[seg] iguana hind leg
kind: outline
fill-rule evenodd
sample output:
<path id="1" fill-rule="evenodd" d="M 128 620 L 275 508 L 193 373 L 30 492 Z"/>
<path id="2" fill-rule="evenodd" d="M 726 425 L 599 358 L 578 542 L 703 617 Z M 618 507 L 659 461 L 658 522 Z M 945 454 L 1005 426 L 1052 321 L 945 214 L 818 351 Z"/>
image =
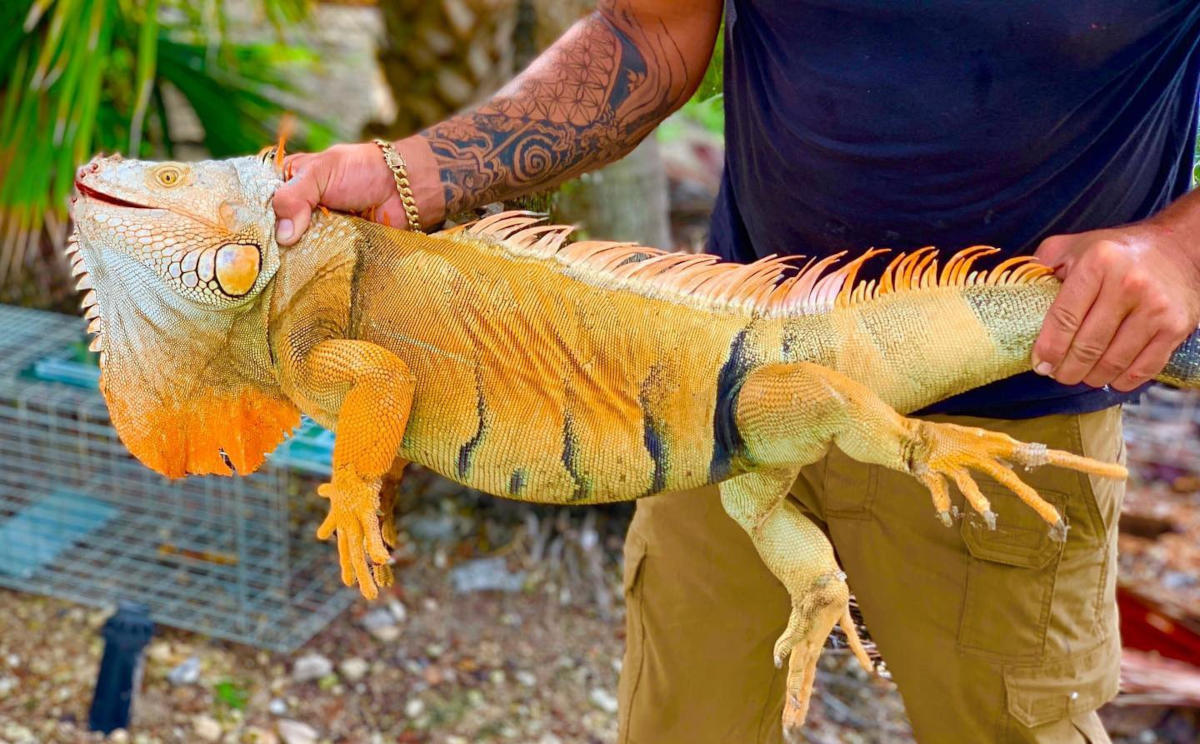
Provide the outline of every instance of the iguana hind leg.
<path id="1" fill-rule="evenodd" d="M 1012 472 L 1007 461 L 1029 466 L 1052 464 L 1108 477 L 1125 477 L 1122 467 L 1018 441 L 1004 435 L 978 429 L 904 418 L 866 387 L 830 369 L 807 363 L 779 364 L 761 366 L 747 375 L 738 394 L 733 423 L 742 442 L 743 473 L 720 485 L 724 508 L 746 529 L 766 564 L 791 594 L 793 608 L 787 629 L 775 647 L 776 662 L 790 652 L 788 689 L 784 715 L 785 734 L 792 738 L 805 717 L 819 650 L 832 626 L 848 616 L 848 593 L 825 535 L 785 497 L 799 468 L 817 460 L 833 443 L 854 459 L 910 473 L 930 488 L 937 512 L 947 519 L 951 510 L 947 479 L 953 480 L 971 504 L 991 523 L 996 519 L 968 469 L 982 471 L 1011 489 L 1060 532 L 1063 528 L 1058 512 Z M 847 634 L 856 642 L 850 623 Z"/>
<path id="2" fill-rule="evenodd" d="M 870 672 L 873 668 L 849 617 L 849 591 L 826 535 L 785 496 L 796 474 L 794 470 L 745 473 L 720 484 L 721 502 L 728 513 L 746 529 L 765 564 L 786 588 L 791 598 L 792 607 L 787 627 L 775 644 L 774 656 L 777 667 L 790 657 L 783 722 L 785 735 L 790 740 L 797 735 L 806 715 L 818 658 L 832 627 L 840 622 L 860 663 Z"/>

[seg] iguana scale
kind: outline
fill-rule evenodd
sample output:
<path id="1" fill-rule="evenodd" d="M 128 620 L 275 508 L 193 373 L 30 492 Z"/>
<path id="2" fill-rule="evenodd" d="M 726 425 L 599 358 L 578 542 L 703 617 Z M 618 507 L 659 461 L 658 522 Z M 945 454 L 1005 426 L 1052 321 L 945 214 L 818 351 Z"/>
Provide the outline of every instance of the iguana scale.
<path id="1" fill-rule="evenodd" d="M 401 231 L 346 215 L 319 212 L 300 243 L 282 250 L 273 239 L 272 195 L 282 178 L 278 155 L 188 164 L 98 158 L 79 172 L 71 254 L 103 366 L 101 387 L 120 438 L 143 463 L 167 476 L 254 471 L 304 413 L 337 432 L 331 482 L 318 489 L 331 506 L 318 537 L 337 536 L 343 579 L 374 598 L 377 582 L 386 584 L 390 516 L 380 523 L 379 482 L 407 462 L 417 462 L 453 480 L 499 496 L 550 504 L 588 504 L 633 499 L 717 482 L 726 511 L 746 529 L 764 561 L 793 597 L 792 617 L 775 647 L 776 664 L 790 660 L 785 729 L 803 723 L 817 656 L 830 629 L 840 621 L 865 662 L 846 608 L 849 592 L 826 536 L 785 497 L 798 471 L 835 444 L 857 460 L 911 473 L 930 489 L 938 516 L 950 523 L 950 481 L 990 524 L 997 519 L 968 470 L 983 472 L 1011 489 L 1061 535 L 1065 527 L 1055 510 L 1008 467 L 1053 464 L 1106 477 L 1124 478 L 1124 468 L 976 429 L 906 418 L 900 414 L 1029 368 L 1030 348 L 1059 285 L 1048 270 L 1027 258 L 1010 259 L 986 271 L 974 263 L 993 249 L 970 247 L 940 265 L 932 249 L 895 256 L 878 282 L 854 280 L 868 253 L 835 268 L 836 257 L 796 267 L 793 258 L 768 258 L 749 265 L 723 263 L 711 256 L 667 253 L 627 243 L 568 242 L 569 229 L 508 212 L 433 235 Z M 1191 337 L 1159 379 L 1194 387 L 1200 379 L 1200 341 Z"/>

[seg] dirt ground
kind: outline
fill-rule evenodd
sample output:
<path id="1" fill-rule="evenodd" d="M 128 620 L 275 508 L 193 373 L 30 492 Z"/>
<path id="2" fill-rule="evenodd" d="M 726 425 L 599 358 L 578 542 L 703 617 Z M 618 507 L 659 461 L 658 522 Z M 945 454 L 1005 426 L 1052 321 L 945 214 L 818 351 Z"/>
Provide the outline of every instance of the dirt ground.
<path id="1" fill-rule="evenodd" d="M 82 742 L 300 744 L 462 744 L 480 742 L 517 742 L 523 744 L 610 744 L 617 734 L 616 687 L 623 642 L 619 555 L 629 508 L 558 510 L 520 505 L 463 494 L 453 511 L 464 524 L 452 541 L 408 540 L 399 551 L 398 582 L 376 604 L 359 601 L 293 654 L 274 653 L 161 627 L 146 651 L 143 681 L 135 703 L 133 725 L 106 738 L 86 731 L 91 694 L 102 651 L 100 629 L 110 611 L 0 589 L 0 744 L 49 744 Z M 891 682 L 867 678 L 846 654 L 826 650 L 821 663 L 806 735 L 811 744 L 900 744 L 913 741 L 900 698 Z M 1196 712 L 1165 707 L 1109 707 L 1104 714 L 1115 741 L 1127 744 L 1190 744 L 1195 741 Z M 430 535 L 447 511 L 443 495 L 440 504 L 418 503 L 400 525 L 406 534 Z M 460 582 L 463 566 L 491 568 L 490 582 L 509 585 L 503 590 L 471 590 Z M 427 474 L 410 479 L 415 492 L 445 493 Z"/>
<path id="2" fill-rule="evenodd" d="M 359 602 L 294 654 L 270 653 L 173 629 L 161 628 L 147 649 L 143 681 L 130 731 L 116 731 L 107 741 L 158 742 L 308 742 L 461 744 L 465 742 L 527 742 L 531 744 L 605 744 L 616 739 L 616 687 L 623 644 L 623 616 L 616 565 L 608 565 L 610 608 L 578 584 L 572 592 L 566 575 L 533 577 L 522 591 L 456 591 L 440 550 L 418 556 L 402 570 L 398 584 L 378 603 Z M 109 612 L 3 589 L 0 602 L 0 743 L 99 742 L 105 737 L 85 731 L 91 694 L 102 650 L 100 629 Z M 822 663 L 809 734 L 811 742 L 911 742 L 900 701 L 886 681 L 868 679 L 844 654 L 827 653 Z"/>

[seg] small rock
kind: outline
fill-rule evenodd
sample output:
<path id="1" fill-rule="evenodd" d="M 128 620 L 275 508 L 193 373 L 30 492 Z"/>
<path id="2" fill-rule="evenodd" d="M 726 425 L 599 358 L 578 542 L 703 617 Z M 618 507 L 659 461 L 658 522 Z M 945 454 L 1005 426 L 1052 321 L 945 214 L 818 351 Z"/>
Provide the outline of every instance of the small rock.
<path id="1" fill-rule="evenodd" d="M 495 669 L 490 672 L 489 677 L 490 682 L 498 686 L 502 686 L 506 683 L 507 679 L 505 672 L 499 669 Z"/>
<path id="2" fill-rule="evenodd" d="M 504 557 L 493 557 L 473 560 L 456 566 L 450 573 L 455 592 L 462 594 L 485 590 L 496 590 L 506 592 L 519 592 L 525 585 L 526 571 L 510 571 Z"/>
<path id="3" fill-rule="evenodd" d="M 1196 577 L 1180 571 L 1167 571 L 1162 577 L 1162 583 L 1165 588 L 1172 590 L 1177 590 L 1186 588 L 1195 584 L 1200 580 Z"/>
<path id="4" fill-rule="evenodd" d="M 445 675 L 441 668 L 435 665 L 431 664 L 421 671 L 422 676 L 428 685 L 432 686 L 436 686 L 445 681 Z"/>
<path id="5" fill-rule="evenodd" d="M 615 696 L 605 689 L 601 688 L 593 688 L 589 694 L 589 701 L 598 708 L 609 713 L 616 713 L 618 709 L 618 702 Z"/>
<path id="6" fill-rule="evenodd" d="M 158 640 L 154 640 L 149 645 L 146 654 L 153 661 L 163 664 L 170 662 L 172 658 L 173 654 L 170 643 L 166 641 Z"/>
<path id="7" fill-rule="evenodd" d="M 348 681 L 353 682 L 360 680 L 365 676 L 369 669 L 369 662 L 357 657 L 351 657 L 340 662 L 338 668 L 341 675 Z"/>
<path id="8" fill-rule="evenodd" d="M 285 744 L 315 744 L 319 735 L 315 729 L 304 723 L 290 719 L 280 719 L 276 725 L 277 731 Z"/>
<path id="9" fill-rule="evenodd" d="M 195 684 L 199 681 L 201 668 L 201 663 L 199 658 L 195 656 L 191 656 L 168 672 L 167 679 L 170 684 L 178 686 Z"/>
<path id="10" fill-rule="evenodd" d="M 0 698 L 4 697 L 17 687 L 19 683 L 19 678 L 12 676 L 4 676 L 0 678 Z"/>
<path id="11" fill-rule="evenodd" d="M 562 744 L 562 740 L 554 734 L 547 732 L 539 739 L 537 744 Z"/>
<path id="12" fill-rule="evenodd" d="M 536 685 L 537 681 L 537 677 L 532 672 L 525 670 L 518 670 L 514 676 L 518 683 L 526 687 L 532 687 Z"/>
<path id="13" fill-rule="evenodd" d="M 407 608 L 400 600 L 393 598 L 387 601 L 387 609 L 392 615 L 396 623 L 404 623 L 407 619 Z"/>
<path id="14" fill-rule="evenodd" d="M 425 703 L 420 698 L 413 698 L 406 702 L 404 710 L 406 716 L 410 718 L 417 718 L 425 711 Z"/>
<path id="15" fill-rule="evenodd" d="M 273 698 L 268 705 L 268 710 L 272 715 L 279 716 L 285 715 L 288 711 L 288 705 L 282 698 Z"/>
<path id="16" fill-rule="evenodd" d="M 8 666 L 12 668 L 16 668 L 21 665 L 21 660 L 20 656 L 14 653 L 15 654 L 8 654 L 5 661 Z"/>
<path id="17" fill-rule="evenodd" d="M 382 642 L 391 642 L 399 638 L 400 632 L 394 612 L 387 608 L 377 608 L 366 613 L 361 620 L 361 625 L 373 636 Z"/>
<path id="18" fill-rule="evenodd" d="M 223 732 L 220 723 L 210 716 L 206 715 L 198 715 L 193 720 L 193 729 L 197 737 L 208 742 L 217 742 L 221 737 Z"/>
<path id="19" fill-rule="evenodd" d="M 455 536 L 456 530 L 454 519 L 447 515 L 440 515 L 435 517 L 419 516 L 412 517 L 406 520 L 407 531 L 415 539 L 426 542 L 432 542 L 449 540 Z"/>
<path id="20" fill-rule="evenodd" d="M 114 744 L 127 744 L 130 740 L 129 732 L 122 728 L 112 730 L 108 735 L 108 741 Z"/>
<path id="21" fill-rule="evenodd" d="M 311 653 L 299 658 L 294 662 L 292 676 L 294 681 L 301 683 L 320 679 L 333 673 L 333 664 L 329 659 L 319 654 Z"/>
<path id="22" fill-rule="evenodd" d="M 469 744 L 468 740 L 460 736 L 454 735 L 449 735 L 446 740 L 446 744 Z"/>
<path id="23" fill-rule="evenodd" d="M 0 736 L 7 740 L 13 744 L 36 744 L 37 738 L 31 730 L 25 727 L 15 723 L 9 723 L 0 730 Z"/>
<path id="24" fill-rule="evenodd" d="M 278 744 L 279 740 L 274 732 L 254 726 L 249 726 L 242 732 L 241 742 L 244 744 Z"/>

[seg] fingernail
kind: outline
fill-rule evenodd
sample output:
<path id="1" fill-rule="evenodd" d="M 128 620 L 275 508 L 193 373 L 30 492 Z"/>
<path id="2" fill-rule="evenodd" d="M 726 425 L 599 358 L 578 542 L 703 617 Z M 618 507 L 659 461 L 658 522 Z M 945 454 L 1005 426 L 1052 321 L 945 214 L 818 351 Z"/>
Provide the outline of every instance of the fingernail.
<path id="1" fill-rule="evenodd" d="M 278 222 L 276 231 L 277 239 L 285 241 L 291 239 L 294 229 L 293 221 L 285 218 Z"/>
<path id="2" fill-rule="evenodd" d="M 1051 364 L 1047 362 L 1040 362 L 1035 365 L 1034 370 L 1037 374 L 1044 376 L 1049 376 L 1053 370 Z"/>

